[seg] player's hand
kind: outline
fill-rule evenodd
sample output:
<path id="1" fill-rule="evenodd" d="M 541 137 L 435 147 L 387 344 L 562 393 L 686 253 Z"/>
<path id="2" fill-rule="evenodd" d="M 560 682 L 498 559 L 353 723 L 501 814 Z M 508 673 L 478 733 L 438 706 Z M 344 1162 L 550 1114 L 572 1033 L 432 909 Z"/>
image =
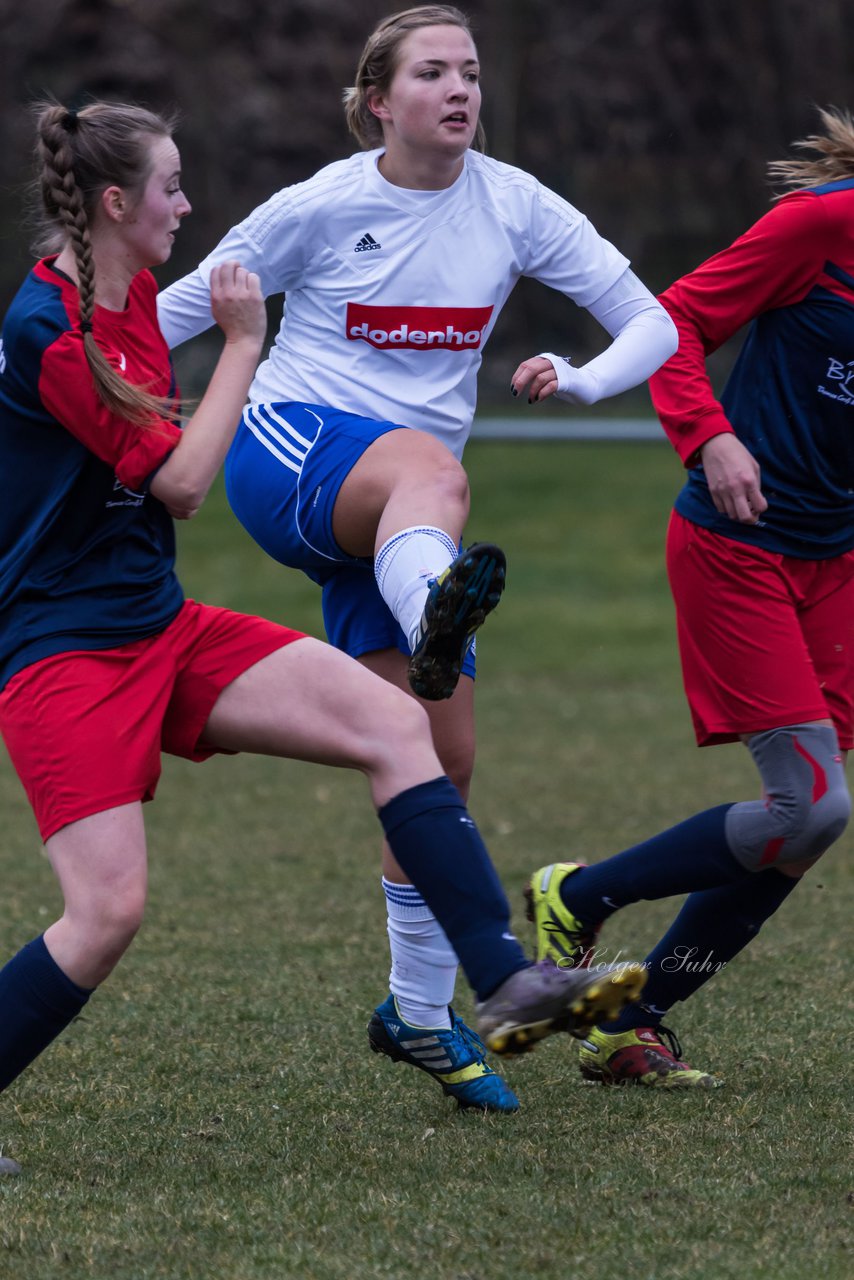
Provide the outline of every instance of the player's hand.
<path id="1" fill-rule="evenodd" d="M 524 361 L 517 368 L 511 379 L 511 391 L 513 395 L 520 396 L 527 393 L 529 403 L 533 403 L 551 396 L 558 390 L 558 381 L 554 367 L 550 360 L 537 356 Z"/>
<path id="2" fill-rule="evenodd" d="M 699 451 L 710 493 L 717 511 L 740 523 L 756 524 L 768 505 L 760 486 L 760 468 L 754 457 L 733 433 L 722 433 L 705 442 Z"/>
<path id="3" fill-rule="evenodd" d="M 250 339 L 260 347 L 266 335 L 267 318 L 258 275 L 249 271 L 234 260 L 219 264 L 212 269 L 210 278 L 211 308 L 215 320 L 222 330 L 228 342 Z"/>
<path id="4" fill-rule="evenodd" d="M 527 394 L 529 403 L 536 403 L 553 395 L 570 404 L 591 405 L 598 399 L 598 389 L 595 378 L 584 367 L 578 368 L 557 355 L 554 359 L 539 355 L 522 362 L 511 379 L 511 391 L 515 395 Z"/>

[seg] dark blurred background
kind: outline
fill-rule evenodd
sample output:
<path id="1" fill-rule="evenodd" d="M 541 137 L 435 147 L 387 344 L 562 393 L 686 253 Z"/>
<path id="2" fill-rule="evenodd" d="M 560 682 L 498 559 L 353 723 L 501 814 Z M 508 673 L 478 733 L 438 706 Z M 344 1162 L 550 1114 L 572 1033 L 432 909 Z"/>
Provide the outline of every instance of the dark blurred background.
<path id="1" fill-rule="evenodd" d="M 461 6 L 473 20 L 483 69 L 484 121 L 490 154 L 525 168 L 581 209 L 629 258 L 648 285 L 657 291 L 740 232 L 767 207 L 771 193 L 764 174 L 767 160 L 791 154 L 790 143 L 814 131 L 817 105 L 854 106 L 851 0 L 473 0 Z M 139 101 L 156 109 L 178 108 L 185 189 L 194 206 L 169 263 L 159 274 L 164 284 L 193 266 L 231 224 L 281 186 L 304 179 L 321 166 L 356 149 L 344 127 L 340 90 L 350 83 L 365 38 L 378 19 L 407 5 L 367 0 L 0 0 L 0 310 L 4 309 L 31 261 L 22 192 L 29 175 L 33 131 L 27 105 L 46 94 L 77 107 L 93 96 Z M 532 282 L 520 283 L 489 346 L 481 403 L 503 394 L 512 367 L 533 350 L 556 349 L 581 356 L 601 346 L 601 333 L 585 315 Z"/>

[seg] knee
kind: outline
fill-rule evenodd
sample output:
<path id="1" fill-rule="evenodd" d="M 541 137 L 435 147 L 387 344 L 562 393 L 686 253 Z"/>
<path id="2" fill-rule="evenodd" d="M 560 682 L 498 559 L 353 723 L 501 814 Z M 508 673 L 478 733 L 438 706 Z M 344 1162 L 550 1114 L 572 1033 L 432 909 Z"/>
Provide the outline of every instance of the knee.
<path id="1" fill-rule="evenodd" d="M 757 735 L 748 744 L 759 769 L 767 799 L 763 803 L 735 804 L 727 818 L 727 828 L 733 853 L 750 869 L 759 869 L 772 863 L 779 868 L 808 864 L 820 857 L 843 833 L 851 815 L 851 800 L 834 729 L 828 726 L 808 724 L 801 726 L 792 726 Z"/>
<path id="2" fill-rule="evenodd" d="M 822 853 L 840 838 L 849 823 L 852 810 L 852 800 L 847 786 L 841 785 L 828 792 L 821 802 L 812 808 L 812 813 L 816 815 L 816 843 L 822 845 L 818 851 L 808 851 L 808 856 L 817 856 Z"/>
<path id="3" fill-rule="evenodd" d="M 776 839 L 783 842 L 776 863 L 777 867 L 810 865 L 838 840 L 845 830 L 851 816 L 851 800 L 849 792 L 843 781 L 829 790 L 820 798 L 812 801 L 808 796 L 777 813 Z"/>
<path id="4" fill-rule="evenodd" d="M 85 931 L 86 949 L 94 966 L 101 970 L 104 977 L 112 970 L 131 944 L 141 925 L 144 916 L 145 900 L 145 890 L 135 886 L 114 893 L 92 904 L 84 913 L 79 914 L 75 923 Z"/>
<path id="5" fill-rule="evenodd" d="M 759 862 L 773 863 L 778 869 L 796 868 L 798 874 L 809 867 L 819 858 L 840 838 L 847 826 L 851 815 L 851 798 L 847 787 L 842 783 L 827 791 L 820 799 L 812 801 L 806 798 L 797 803 L 780 806 L 772 804 L 768 815 L 770 821 L 763 855 Z"/>
<path id="6" fill-rule="evenodd" d="M 371 745 L 374 754 L 391 759 L 402 759 L 413 752 L 432 744 L 430 722 L 426 711 L 410 694 L 383 680 L 381 687 L 375 690 L 376 695 L 369 708 L 365 708 L 364 728 L 366 741 Z"/>
<path id="7" fill-rule="evenodd" d="M 394 727 L 397 750 L 406 750 L 427 740 L 432 742 L 430 723 L 427 711 L 410 694 L 394 688 L 395 709 L 389 718 Z"/>
<path id="8" fill-rule="evenodd" d="M 461 463 L 447 450 L 443 448 L 431 461 L 430 470 L 419 478 L 420 489 L 430 488 L 445 503 L 451 502 L 464 508 L 468 512 L 470 500 L 470 491 L 468 477 Z"/>

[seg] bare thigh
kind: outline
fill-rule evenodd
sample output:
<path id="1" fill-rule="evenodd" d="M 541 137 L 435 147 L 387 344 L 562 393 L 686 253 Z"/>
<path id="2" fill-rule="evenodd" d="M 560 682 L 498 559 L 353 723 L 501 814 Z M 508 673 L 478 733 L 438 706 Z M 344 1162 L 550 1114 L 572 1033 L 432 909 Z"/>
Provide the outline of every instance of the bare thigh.
<path id="1" fill-rule="evenodd" d="M 205 742 L 228 750 L 252 752 L 362 770 L 368 777 L 375 806 L 379 807 L 400 791 L 439 776 L 442 770 L 432 744 L 426 715 L 412 700 L 349 657 L 319 640 L 304 638 L 275 651 L 245 671 L 223 690 L 214 706 L 203 735 Z"/>
<path id="2" fill-rule="evenodd" d="M 469 514 L 469 488 L 465 471 L 453 454 L 434 438 L 420 431 L 402 428 L 388 433 L 371 443 L 345 478 L 336 499 L 333 516 L 333 531 L 337 544 L 348 554 L 354 556 L 373 556 L 377 547 L 398 531 L 421 523 L 441 528 L 458 542 Z"/>
<path id="3" fill-rule="evenodd" d="M 452 697 L 443 701 L 433 702 L 419 699 L 411 691 L 407 678 L 408 658 L 395 648 L 364 654 L 358 659 L 360 663 L 411 697 L 425 710 L 429 718 L 434 748 L 444 771 L 452 780 L 464 799 L 468 798 L 475 756 L 474 681 L 467 675 L 462 676 Z"/>

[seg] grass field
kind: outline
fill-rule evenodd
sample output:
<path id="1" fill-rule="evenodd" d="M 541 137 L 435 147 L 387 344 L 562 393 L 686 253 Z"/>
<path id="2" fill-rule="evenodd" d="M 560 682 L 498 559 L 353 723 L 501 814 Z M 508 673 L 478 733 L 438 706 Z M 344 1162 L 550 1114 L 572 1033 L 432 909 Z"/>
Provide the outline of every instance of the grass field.
<path id="1" fill-rule="evenodd" d="M 556 1037 L 505 1070 L 524 1103 L 518 1117 L 462 1116 L 427 1078 L 366 1052 L 365 1023 L 386 988 L 385 913 L 378 880 L 378 828 L 361 778 L 308 766 L 241 757 L 196 767 L 168 759 L 157 802 L 147 809 L 152 865 L 149 917 L 130 954 L 67 1034 L 0 1101 L 0 1145 L 25 1166 L 24 1177 L 0 1180 L 1 1280 L 284 1280 L 430 1276 L 435 1280 L 511 1280 L 557 1276 L 593 1280 L 843 1280 L 854 1275 L 854 1177 L 851 1164 L 851 834 L 846 835 L 746 954 L 671 1019 L 691 1061 L 721 1073 L 727 1087 L 689 1097 L 583 1086 L 569 1039 Z M 564 857 L 600 858 L 708 805 L 755 794 L 753 768 L 741 747 L 695 750 L 681 691 L 662 553 L 664 528 L 681 469 L 664 445 L 474 444 L 468 459 L 475 497 L 469 535 L 499 540 L 509 553 L 508 594 L 479 645 L 479 757 L 472 806 L 515 905 L 517 931 L 527 937 L 519 891 L 533 867 Z M 232 522 L 218 490 L 198 519 L 181 531 L 181 575 L 189 594 L 319 630 L 316 588 L 267 561 Z M 58 897 L 19 785 L 4 759 L 0 773 L 4 834 L 0 868 L 0 956 L 9 954 L 53 919 Z M 607 929 L 607 946 L 641 958 L 673 913 L 674 903 L 628 908 Z M 460 979 L 457 1007 L 470 1014 L 471 998 Z"/>

